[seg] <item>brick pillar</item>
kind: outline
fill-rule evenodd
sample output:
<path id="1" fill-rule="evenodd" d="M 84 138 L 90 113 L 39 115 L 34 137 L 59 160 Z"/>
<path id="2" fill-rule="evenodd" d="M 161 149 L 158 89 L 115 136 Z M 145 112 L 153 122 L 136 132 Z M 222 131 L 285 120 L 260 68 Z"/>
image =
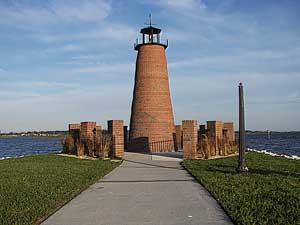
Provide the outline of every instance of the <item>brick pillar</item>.
<path id="1" fill-rule="evenodd" d="M 176 135 L 176 139 L 177 149 L 182 149 L 182 137 L 183 139 L 182 125 L 176 125 L 175 128 Z"/>
<path id="2" fill-rule="evenodd" d="M 108 123 L 108 131 L 109 133 L 112 137 L 112 141 L 111 154 L 115 157 L 123 158 L 124 156 L 124 131 L 123 120 L 109 120 Z"/>
<path id="3" fill-rule="evenodd" d="M 184 120 L 182 121 L 183 139 L 183 158 L 186 159 L 195 159 L 197 156 L 197 144 L 198 140 L 197 121 L 195 120 Z"/>
<path id="4" fill-rule="evenodd" d="M 208 137 L 213 144 L 215 149 L 215 151 L 211 153 L 213 153 L 213 155 L 219 155 L 220 153 L 220 149 L 218 147 L 218 141 L 219 141 L 223 139 L 223 122 L 221 121 L 207 121 L 208 135 Z"/>
<path id="5" fill-rule="evenodd" d="M 81 125 L 79 124 L 69 124 L 69 135 L 73 138 L 74 142 L 74 147 L 69 153 L 73 154 L 77 154 L 77 149 L 76 145 L 80 142 L 80 129 Z"/>
<path id="6" fill-rule="evenodd" d="M 124 131 L 124 150 L 128 150 L 128 126 L 125 126 L 123 127 Z"/>
<path id="7" fill-rule="evenodd" d="M 93 138 L 93 130 L 96 126 L 96 122 L 81 122 L 81 128 L 80 137 L 81 141 L 92 140 Z"/>
<path id="8" fill-rule="evenodd" d="M 229 141 L 235 141 L 234 125 L 234 123 L 232 122 L 224 122 L 223 127 L 224 130 L 227 130 L 227 137 Z"/>
<path id="9" fill-rule="evenodd" d="M 79 124 L 69 124 L 69 135 L 73 137 L 71 138 L 73 138 L 75 142 L 79 140 L 80 136 L 80 131 L 81 125 Z"/>
<path id="10" fill-rule="evenodd" d="M 81 122 L 80 140 L 81 142 L 84 146 L 84 154 L 89 155 L 87 156 L 91 156 L 93 155 L 94 145 L 94 136 L 93 129 L 96 128 L 96 122 Z"/>
<path id="11" fill-rule="evenodd" d="M 97 137 L 101 137 L 102 135 L 102 126 L 98 125 L 96 127 L 96 133 Z"/>

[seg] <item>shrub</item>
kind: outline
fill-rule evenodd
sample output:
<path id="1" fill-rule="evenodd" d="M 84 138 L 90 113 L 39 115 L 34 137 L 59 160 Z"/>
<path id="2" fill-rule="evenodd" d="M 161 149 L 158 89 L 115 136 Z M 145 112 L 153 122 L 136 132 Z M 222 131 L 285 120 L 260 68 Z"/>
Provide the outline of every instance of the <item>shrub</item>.
<path id="1" fill-rule="evenodd" d="M 99 158 L 103 159 L 109 156 L 108 155 L 108 154 L 111 148 L 112 143 L 112 139 L 111 135 L 107 134 L 99 136 L 96 139 L 96 154 Z"/>
<path id="2" fill-rule="evenodd" d="M 69 135 L 68 135 L 62 140 L 63 150 L 62 152 L 65 153 L 73 153 L 75 150 L 75 146 L 73 137 Z"/>

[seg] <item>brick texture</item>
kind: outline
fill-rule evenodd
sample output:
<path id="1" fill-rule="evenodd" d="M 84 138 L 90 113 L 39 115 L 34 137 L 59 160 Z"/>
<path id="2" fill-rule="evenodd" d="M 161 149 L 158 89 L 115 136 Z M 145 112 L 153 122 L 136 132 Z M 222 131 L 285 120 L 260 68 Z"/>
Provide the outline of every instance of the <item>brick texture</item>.
<path id="1" fill-rule="evenodd" d="M 158 151 L 166 152 L 174 150 L 175 128 L 171 101 L 169 87 L 167 65 L 165 50 L 163 46 L 155 44 L 149 45 L 141 45 L 139 48 L 136 63 L 135 82 L 131 113 L 129 141 L 129 151 L 151 152 Z"/>
<path id="2" fill-rule="evenodd" d="M 79 141 L 80 137 L 80 134 L 81 124 L 69 124 L 69 135 L 72 136 L 75 141 L 75 142 Z"/>
<path id="3" fill-rule="evenodd" d="M 124 158 L 124 131 L 123 120 L 109 120 L 108 123 L 108 131 L 112 138 L 111 154 L 116 157 L 120 158 Z"/>
<path id="4" fill-rule="evenodd" d="M 223 132 L 224 130 L 227 132 L 224 132 L 226 137 L 226 139 L 227 137 L 229 141 L 235 141 L 234 125 L 234 123 L 232 122 L 224 122 L 223 127 Z"/>
<path id="5" fill-rule="evenodd" d="M 96 122 L 81 122 L 80 139 L 81 144 L 83 144 L 84 148 L 84 154 L 88 156 L 93 156 L 94 154 L 94 135 L 93 131 L 96 127 Z"/>
<path id="6" fill-rule="evenodd" d="M 207 121 L 207 125 L 208 133 L 210 137 L 214 137 L 217 138 L 222 139 L 223 134 L 222 130 L 223 132 L 223 122 L 221 121 Z"/>
<path id="7" fill-rule="evenodd" d="M 198 138 L 197 121 L 195 120 L 184 120 L 182 121 L 183 139 L 183 158 L 186 159 L 193 159 L 197 158 L 197 148 Z"/>
<path id="8" fill-rule="evenodd" d="M 80 137 L 81 141 L 93 140 L 94 136 L 93 131 L 94 128 L 96 128 L 96 122 L 81 122 L 81 126 Z"/>

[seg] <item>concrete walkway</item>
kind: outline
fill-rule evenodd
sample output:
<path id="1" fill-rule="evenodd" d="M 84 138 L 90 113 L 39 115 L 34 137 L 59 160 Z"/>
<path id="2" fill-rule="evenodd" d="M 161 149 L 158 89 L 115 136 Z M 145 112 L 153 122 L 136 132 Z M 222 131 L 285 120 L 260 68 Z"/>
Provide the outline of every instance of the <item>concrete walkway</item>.
<path id="1" fill-rule="evenodd" d="M 68 203 L 45 221 L 42 225 L 132 225 L 184 225 L 217 224 L 233 224 L 216 202 L 203 187 L 196 182 L 180 165 L 178 161 L 172 158 L 161 161 L 155 160 L 151 160 L 151 156 L 138 154 L 126 153 L 125 160 L 120 167 L 116 169 Z"/>

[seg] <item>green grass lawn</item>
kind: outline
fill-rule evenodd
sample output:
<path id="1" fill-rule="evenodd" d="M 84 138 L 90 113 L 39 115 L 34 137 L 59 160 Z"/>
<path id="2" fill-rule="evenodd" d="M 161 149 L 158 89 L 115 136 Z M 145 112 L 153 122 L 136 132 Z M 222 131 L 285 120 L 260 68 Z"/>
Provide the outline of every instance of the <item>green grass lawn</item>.
<path id="1" fill-rule="evenodd" d="M 256 224 L 260 225 L 267 224 L 300 224 L 300 160 L 292 160 L 279 157 L 274 157 L 259 153 L 247 153 L 246 158 L 246 162 L 250 172 L 247 174 L 237 174 L 235 170 L 237 166 L 237 157 L 230 157 L 221 159 L 209 160 L 187 160 L 183 162 L 183 166 L 194 175 L 199 182 L 204 185 L 209 192 L 216 198 L 231 217 L 236 224 Z"/>
<path id="2" fill-rule="evenodd" d="M 95 160 L 81 160 L 74 158 L 65 157 L 53 154 L 38 155 L 21 158 L 8 159 L 4 160 L 0 160 L 0 224 L 33 224 L 38 223 L 41 219 L 50 214 L 80 193 L 84 189 L 95 182 L 120 164 L 119 163 L 107 161 Z"/>

